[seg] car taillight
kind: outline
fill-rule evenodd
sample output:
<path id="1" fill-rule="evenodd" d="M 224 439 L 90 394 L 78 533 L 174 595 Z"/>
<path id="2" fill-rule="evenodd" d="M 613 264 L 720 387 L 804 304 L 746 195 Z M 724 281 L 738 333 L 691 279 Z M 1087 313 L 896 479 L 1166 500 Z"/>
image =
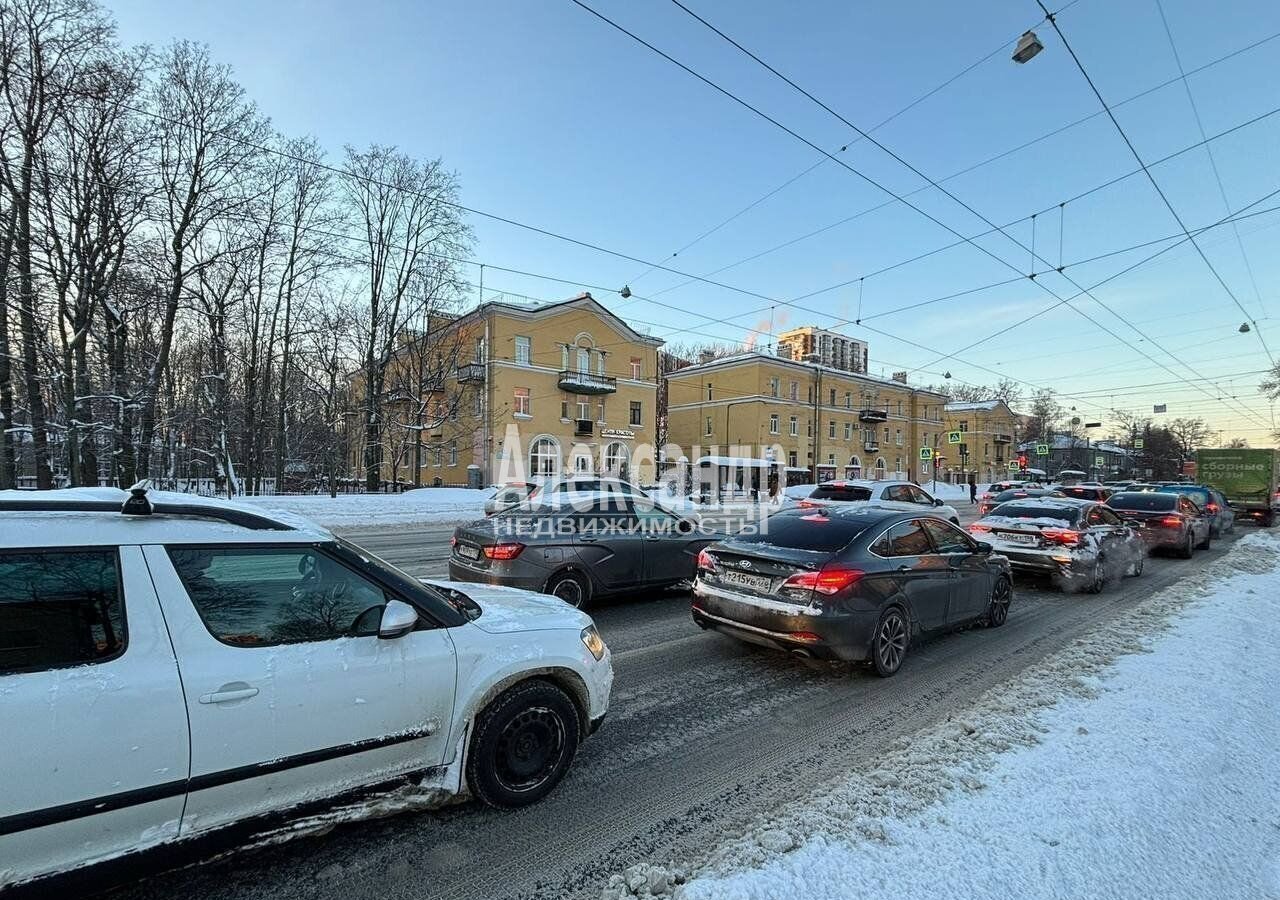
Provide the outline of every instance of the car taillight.
<path id="1" fill-rule="evenodd" d="M 798 504 L 799 508 L 807 509 L 811 509 L 818 508 L 819 504 L 813 502 L 809 500 L 801 500 Z"/>
<path id="2" fill-rule="evenodd" d="M 851 586 L 864 576 L 864 571 L 840 565 L 828 565 L 819 570 L 797 573 L 787 578 L 781 588 L 786 589 L 812 590 L 825 595 L 833 595 Z"/>
<path id="3" fill-rule="evenodd" d="M 457 546 L 458 542 L 456 536 L 451 536 L 449 541 L 451 548 Z"/>
<path id="4" fill-rule="evenodd" d="M 971 533 L 988 533 L 992 530 L 991 526 L 980 523 L 973 523 L 969 525 L 967 530 Z"/>
<path id="5" fill-rule="evenodd" d="M 1219 509 L 1218 503 L 1212 502 L 1206 504 L 1206 511 L 1210 513 L 1217 513 Z"/>
<path id="6" fill-rule="evenodd" d="M 1048 541 L 1066 546 L 1074 546 L 1080 543 L 1081 533 L 1075 530 L 1063 529 L 1045 529 L 1041 531 L 1042 537 Z"/>
<path id="7" fill-rule="evenodd" d="M 701 570 L 703 569 L 713 571 L 717 569 L 717 563 L 715 559 L 706 549 L 701 549 L 697 558 L 697 568 Z"/>
<path id="8" fill-rule="evenodd" d="M 503 543 L 484 547 L 484 553 L 487 558 L 495 560 L 510 560 L 516 558 L 526 546 L 520 543 Z"/>
<path id="9" fill-rule="evenodd" d="M 1166 516 L 1158 520 L 1158 524 L 1165 527 L 1180 527 L 1183 523 L 1182 517 L 1177 516 Z"/>

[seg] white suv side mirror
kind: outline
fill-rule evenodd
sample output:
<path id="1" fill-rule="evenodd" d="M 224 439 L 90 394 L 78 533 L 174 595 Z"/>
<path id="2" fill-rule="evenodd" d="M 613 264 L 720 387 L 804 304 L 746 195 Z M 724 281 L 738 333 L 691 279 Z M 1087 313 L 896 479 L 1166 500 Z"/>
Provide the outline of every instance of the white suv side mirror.
<path id="1" fill-rule="evenodd" d="M 412 631 L 416 625 L 419 617 L 416 609 L 410 605 L 395 599 L 389 601 L 383 609 L 378 632 L 379 639 L 396 639 Z"/>

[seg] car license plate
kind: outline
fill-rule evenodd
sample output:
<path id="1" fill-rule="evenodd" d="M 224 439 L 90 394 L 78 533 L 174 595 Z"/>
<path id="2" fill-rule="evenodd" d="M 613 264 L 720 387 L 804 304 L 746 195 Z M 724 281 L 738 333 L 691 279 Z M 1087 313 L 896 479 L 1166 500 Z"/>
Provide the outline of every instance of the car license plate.
<path id="1" fill-rule="evenodd" d="M 475 560 L 479 558 L 480 554 L 479 548 L 464 544 L 458 544 L 457 549 L 458 555 L 464 558 Z"/>
<path id="2" fill-rule="evenodd" d="M 767 577 L 733 571 L 727 571 L 721 574 L 722 581 L 729 584 L 747 588 L 757 591 L 767 592 L 771 585 L 771 579 Z"/>
<path id="3" fill-rule="evenodd" d="M 1006 542 L 1023 545 L 1035 545 L 1038 541 L 1038 536 L 1031 534 L 1006 534 L 1001 536 Z"/>

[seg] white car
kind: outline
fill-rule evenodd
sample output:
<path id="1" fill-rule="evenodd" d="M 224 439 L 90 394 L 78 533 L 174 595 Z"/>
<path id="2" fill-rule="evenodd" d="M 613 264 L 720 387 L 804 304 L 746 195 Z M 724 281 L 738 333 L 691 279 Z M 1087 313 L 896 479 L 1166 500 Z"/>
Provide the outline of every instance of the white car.
<path id="1" fill-rule="evenodd" d="M 922 488 L 910 482 L 863 480 L 836 480 L 822 483 L 816 486 L 809 496 L 799 501 L 798 507 L 809 508 L 839 504 L 860 503 L 870 507 L 916 512 L 925 512 L 959 525 L 959 513 L 952 507 L 935 498 Z"/>
<path id="2" fill-rule="evenodd" d="M 588 616 L 552 597 L 521 590 L 417 580 L 307 521 L 247 507 L 136 488 L 131 494 L 87 488 L 46 494 L 3 492 L 0 502 L 0 887 L 200 837 L 255 836 L 359 794 L 421 781 L 413 797 L 442 799 L 467 792 L 495 807 L 518 807 L 545 796 L 563 777 L 579 745 L 606 716 L 613 675 L 610 655 Z"/>

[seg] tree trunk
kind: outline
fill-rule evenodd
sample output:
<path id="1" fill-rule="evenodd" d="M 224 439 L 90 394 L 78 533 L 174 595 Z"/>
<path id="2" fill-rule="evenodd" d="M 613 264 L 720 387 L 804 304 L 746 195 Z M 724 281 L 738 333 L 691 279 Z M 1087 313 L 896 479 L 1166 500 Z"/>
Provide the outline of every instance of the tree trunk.
<path id="1" fill-rule="evenodd" d="M 32 244 L 30 206 L 32 187 L 32 169 L 36 147 L 29 145 L 24 149 L 19 191 L 14 199 L 17 210 L 17 225 L 15 245 L 19 287 L 19 322 L 22 341 L 24 380 L 31 432 L 34 467 L 37 489 L 48 490 L 53 488 L 52 472 L 50 466 L 45 403 L 39 380 L 37 346 L 39 334 L 36 324 L 36 295 L 32 268 L 31 249 Z"/>
<path id="2" fill-rule="evenodd" d="M 0 256 L 0 489 L 9 489 L 16 486 L 16 463 L 12 429 L 14 413 L 9 331 L 9 281 L 10 265 L 17 211 L 16 207 L 11 205 L 2 240 Z"/>

